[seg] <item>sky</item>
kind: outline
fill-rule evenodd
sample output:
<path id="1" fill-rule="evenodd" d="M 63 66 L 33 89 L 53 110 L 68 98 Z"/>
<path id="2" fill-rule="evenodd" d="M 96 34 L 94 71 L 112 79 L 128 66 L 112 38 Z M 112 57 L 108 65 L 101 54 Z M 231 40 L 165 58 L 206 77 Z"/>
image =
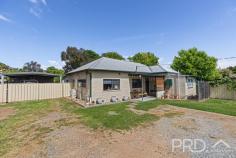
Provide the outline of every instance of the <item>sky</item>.
<path id="1" fill-rule="evenodd" d="M 206 51 L 209 55 L 218 58 L 236 57 L 236 0 L 0 0 L 0 61 L 12 67 L 22 67 L 24 63 L 33 60 L 39 62 L 43 68 L 50 66 L 62 67 L 63 64 L 60 59 L 60 54 L 68 46 L 75 46 L 79 48 L 90 49 L 100 54 L 109 51 L 115 51 L 126 57 L 131 56 L 137 52 L 148 51 L 155 53 L 160 59 L 160 64 L 169 64 L 178 53 L 178 50 L 196 47 L 200 50 Z M 223 68 L 230 65 L 236 65 L 236 58 L 229 60 L 219 60 L 219 66 Z"/>

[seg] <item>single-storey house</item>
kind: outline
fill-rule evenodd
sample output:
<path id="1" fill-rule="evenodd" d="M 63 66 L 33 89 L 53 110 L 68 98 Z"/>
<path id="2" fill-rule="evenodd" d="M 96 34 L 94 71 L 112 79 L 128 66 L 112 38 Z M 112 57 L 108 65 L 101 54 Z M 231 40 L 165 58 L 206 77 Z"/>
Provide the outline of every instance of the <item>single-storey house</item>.
<path id="1" fill-rule="evenodd" d="M 184 99 L 196 95 L 196 82 L 195 78 L 188 76 L 184 76 L 170 68 L 163 66 L 159 65 L 153 66 L 148 66 L 138 63 L 121 60 L 112 59 L 104 57 L 100 58 L 87 64 L 77 68 L 67 74 L 65 78 L 65 82 L 70 82 L 72 89 L 76 90 L 76 98 L 82 101 L 87 104 L 96 104 L 106 102 L 112 102 L 143 97 L 144 96 L 151 96 L 161 98 Z"/>
<path id="2" fill-rule="evenodd" d="M 9 78 L 9 82 L 12 83 L 53 83 L 55 77 L 59 77 L 59 75 L 51 74 L 52 73 L 38 72 L 17 72 L 13 73 L 7 73 L 3 74 L 4 76 Z"/>

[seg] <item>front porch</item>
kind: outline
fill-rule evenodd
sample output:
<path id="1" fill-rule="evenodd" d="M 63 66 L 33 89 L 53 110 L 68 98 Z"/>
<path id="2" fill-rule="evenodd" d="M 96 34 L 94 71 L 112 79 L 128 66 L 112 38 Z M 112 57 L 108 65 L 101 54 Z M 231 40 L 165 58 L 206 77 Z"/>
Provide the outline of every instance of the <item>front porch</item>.
<path id="1" fill-rule="evenodd" d="M 130 93 L 131 99 L 136 99 L 146 97 L 148 96 L 153 97 L 158 97 L 157 92 L 164 92 L 164 76 L 153 76 L 135 75 L 129 75 L 130 81 Z"/>
<path id="2" fill-rule="evenodd" d="M 165 99 L 165 98 L 170 99 L 176 99 L 180 98 L 179 95 L 180 93 L 178 89 L 179 89 L 178 81 L 179 83 L 178 75 L 176 74 L 159 74 L 154 76 L 137 74 L 134 75 L 132 74 L 129 75 L 130 81 L 130 93 L 131 99 L 139 99 L 143 100 L 144 97 L 152 98 Z"/>
<path id="3" fill-rule="evenodd" d="M 131 99 L 131 101 L 148 101 L 155 100 L 157 98 L 153 96 L 146 96 L 144 97 Z"/>

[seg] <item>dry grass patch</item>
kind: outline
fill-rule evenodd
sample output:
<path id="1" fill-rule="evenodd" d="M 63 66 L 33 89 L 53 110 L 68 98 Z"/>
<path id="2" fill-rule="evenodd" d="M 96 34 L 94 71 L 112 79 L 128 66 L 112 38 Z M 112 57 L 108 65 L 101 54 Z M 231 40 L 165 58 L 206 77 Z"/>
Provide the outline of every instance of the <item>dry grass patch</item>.
<path id="1" fill-rule="evenodd" d="M 5 119 L 15 114 L 15 109 L 7 107 L 3 107 L 1 108 L 0 109 L 0 121 Z"/>
<path id="2" fill-rule="evenodd" d="M 185 120 L 176 120 L 173 124 L 174 127 L 184 129 L 182 130 L 189 131 L 193 131 L 198 130 L 198 126 L 195 120 L 196 119 L 187 119 L 189 120 L 183 119 Z"/>

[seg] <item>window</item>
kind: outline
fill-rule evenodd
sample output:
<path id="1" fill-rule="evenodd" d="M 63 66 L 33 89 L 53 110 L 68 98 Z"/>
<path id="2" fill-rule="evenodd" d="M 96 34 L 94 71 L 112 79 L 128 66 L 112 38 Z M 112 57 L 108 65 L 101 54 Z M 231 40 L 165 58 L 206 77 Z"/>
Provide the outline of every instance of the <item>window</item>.
<path id="1" fill-rule="evenodd" d="M 78 80 L 78 83 L 79 87 L 87 88 L 86 87 L 86 80 L 85 79 L 83 80 Z"/>
<path id="2" fill-rule="evenodd" d="M 74 89 L 75 87 L 75 81 L 76 80 L 73 79 L 69 80 L 71 85 L 71 88 Z"/>
<path id="3" fill-rule="evenodd" d="M 120 88 L 120 79 L 104 79 L 103 82 L 103 89 L 106 90 L 119 90 Z"/>
<path id="4" fill-rule="evenodd" d="M 187 79 L 187 87 L 189 88 L 193 88 L 193 79 Z"/>
<path id="5" fill-rule="evenodd" d="M 165 89 L 170 89 L 171 88 L 173 84 L 173 80 L 171 79 L 166 79 L 164 82 L 165 86 L 164 84 Z"/>
<path id="6" fill-rule="evenodd" d="M 132 88 L 142 88 L 142 80 L 140 79 L 132 79 Z"/>

